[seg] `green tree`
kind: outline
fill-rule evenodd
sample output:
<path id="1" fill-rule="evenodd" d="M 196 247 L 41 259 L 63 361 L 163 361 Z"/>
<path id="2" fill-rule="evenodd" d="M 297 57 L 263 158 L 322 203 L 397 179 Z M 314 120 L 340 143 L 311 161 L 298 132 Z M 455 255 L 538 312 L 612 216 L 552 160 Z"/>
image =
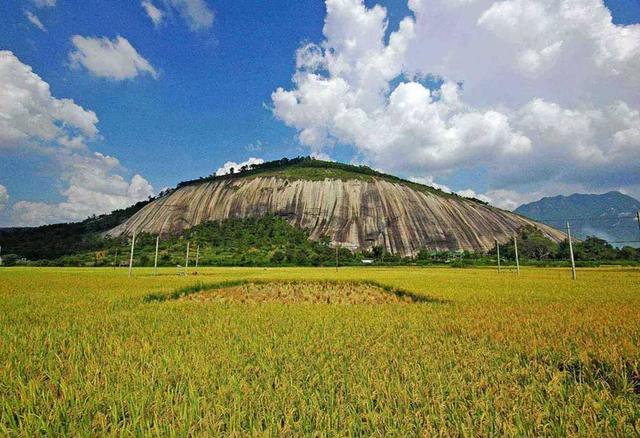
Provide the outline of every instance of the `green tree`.
<path id="1" fill-rule="evenodd" d="M 275 250 L 271 257 L 271 263 L 278 265 L 283 263 L 286 259 L 286 254 L 281 250 Z"/>
<path id="2" fill-rule="evenodd" d="M 519 237 L 519 248 L 523 257 L 526 258 L 538 260 L 544 260 L 554 256 L 558 249 L 558 245 L 550 239 L 545 236 L 538 228 L 530 225 L 527 225 L 520 230 Z"/>
<path id="3" fill-rule="evenodd" d="M 602 261 L 603 260 L 613 260 L 617 258 L 616 249 L 614 247 L 604 240 L 594 236 L 590 236 L 582 242 L 577 245 L 577 255 L 579 260 Z"/>
<path id="4" fill-rule="evenodd" d="M 629 246 L 625 246 L 618 251 L 618 258 L 622 260 L 640 260 L 640 249 L 631 247 Z"/>

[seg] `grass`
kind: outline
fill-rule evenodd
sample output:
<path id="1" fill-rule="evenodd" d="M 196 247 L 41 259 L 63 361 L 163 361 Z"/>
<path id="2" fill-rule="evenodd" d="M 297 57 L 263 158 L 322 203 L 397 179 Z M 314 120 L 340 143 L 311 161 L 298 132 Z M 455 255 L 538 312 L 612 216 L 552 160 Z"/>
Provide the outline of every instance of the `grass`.
<path id="1" fill-rule="evenodd" d="M 274 281 L 266 279 L 241 280 L 229 280 L 212 283 L 203 283 L 199 281 L 194 284 L 176 289 L 170 292 L 153 292 L 144 296 L 143 301 L 148 302 L 182 299 L 203 292 L 213 295 L 219 291 L 223 296 L 230 289 L 245 288 L 250 287 L 251 291 L 244 290 L 248 293 L 264 294 L 270 292 L 289 295 L 294 299 L 302 299 L 299 301 L 308 301 L 302 296 L 308 293 L 315 294 L 320 288 L 328 293 L 333 292 L 350 292 L 360 294 L 370 294 L 379 295 L 383 293 L 394 297 L 394 301 L 417 302 L 445 302 L 442 300 L 434 299 L 423 294 L 419 294 L 387 285 L 371 280 L 315 280 L 311 281 L 305 280 L 280 280 Z"/>
<path id="2" fill-rule="evenodd" d="M 201 270 L 199 277 L 176 277 L 173 269 L 161 270 L 162 276 L 151 277 L 151 270 L 139 269 L 131 280 L 122 269 L 9 268 L 0 270 L 0 436 L 67 435 L 362 435 L 559 435 L 624 436 L 640 434 L 640 271 L 629 269 L 583 269 L 574 283 L 566 269 L 523 269 L 522 276 L 485 269 L 393 268 L 291 269 L 214 268 Z M 248 305 L 240 303 L 194 302 L 180 299 L 144 300 L 152 292 L 170 299 L 176 290 L 201 292 L 213 284 L 236 287 L 242 284 L 300 280 L 373 281 L 392 290 L 406 290 L 438 301 L 419 305 L 389 304 L 342 306 L 309 303 Z"/>
<path id="3" fill-rule="evenodd" d="M 299 165 L 295 165 L 279 169 L 267 170 L 248 176 L 248 178 L 265 177 L 274 176 L 289 180 L 298 180 L 321 181 L 328 179 L 343 180 L 341 181 L 357 180 L 365 182 L 373 182 L 377 180 L 382 180 L 397 184 L 405 185 L 417 191 L 429 194 L 435 194 L 447 198 L 453 197 L 458 199 L 459 196 L 425 185 L 413 182 L 389 175 L 381 174 L 374 175 L 365 173 L 358 172 L 356 167 L 355 170 L 329 167 L 323 167 L 307 166 L 303 164 Z"/>
<path id="4" fill-rule="evenodd" d="M 283 159 L 261 164 L 251 169 L 238 173 L 223 175 L 214 175 L 204 178 L 182 182 L 178 184 L 177 188 L 216 180 L 270 176 L 276 176 L 291 180 L 308 180 L 317 181 L 327 179 L 333 179 L 348 180 L 355 179 L 369 182 L 380 179 L 409 186 L 416 190 L 445 197 L 459 197 L 459 195 L 449 193 L 433 187 L 416 183 L 391 175 L 382 173 L 365 166 L 356 166 L 343 163 L 313 159 L 309 157 L 299 157 L 291 160 Z M 473 197 L 472 201 L 487 204 Z"/>
<path id="5" fill-rule="evenodd" d="M 325 179 L 333 179 L 348 180 L 355 179 L 363 181 L 372 182 L 376 180 L 380 176 L 365 174 L 343 169 L 333 168 L 292 166 L 281 169 L 276 169 L 256 174 L 255 177 L 261 177 L 276 176 L 294 180 L 298 179 L 316 181 L 321 181 Z"/>
<path id="6" fill-rule="evenodd" d="M 254 304 L 274 303 L 289 304 L 311 303 L 318 304 L 380 304 L 429 302 L 430 299 L 395 290 L 386 290 L 372 282 L 338 281 L 253 281 L 233 286 L 208 288 L 199 293 L 187 294 L 179 299 L 203 302 L 216 302 L 220 303 L 235 302 Z"/>

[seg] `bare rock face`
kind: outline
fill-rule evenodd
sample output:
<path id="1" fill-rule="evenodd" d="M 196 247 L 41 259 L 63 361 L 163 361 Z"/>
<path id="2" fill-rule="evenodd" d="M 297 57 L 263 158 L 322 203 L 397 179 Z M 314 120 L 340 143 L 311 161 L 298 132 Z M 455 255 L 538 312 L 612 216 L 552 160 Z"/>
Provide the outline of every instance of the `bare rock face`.
<path id="1" fill-rule="evenodd" d="M 252 217 L 268 214 L 281 215 L 294 225 L 309 230 L 312 240 L 327 234 L 333 242 L 353 250 L 381 245 L 394 254 L 415 255 L 420 249 L 485 252 L 494 247 L 495 239 L 504 244 L 524 225 L 535 225 L 554 241 L 562 241 L 566 236 L 559 231 L 509 212 L 462 198 L 446 196 L 415 190 L 409 186 L 377 178 L 367 181 L 356 179 L 327 179 L 316 181 L 271 176 L 218 180 L 184 187 L 147 205 L 128 220 L 108 233 L 113 236 L 130 235 L 135 231 L 158 234 L 175 233 L 205 221 Z"/>

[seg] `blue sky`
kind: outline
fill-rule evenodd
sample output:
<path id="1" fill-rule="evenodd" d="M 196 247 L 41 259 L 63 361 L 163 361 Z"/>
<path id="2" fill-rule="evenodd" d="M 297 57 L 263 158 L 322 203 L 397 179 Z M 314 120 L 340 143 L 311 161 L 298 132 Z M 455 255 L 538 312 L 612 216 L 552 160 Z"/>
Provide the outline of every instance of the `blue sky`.
<path id="1" fill-rule="evenodd" d="M 49 32 L 43 32 L 30 24 L 24 17 L 25 1 L 12 1 L 3 21 L 10 23 L 0 28 L 0 46 L 13 52 L 49 84 L 55 96 L 72 98 L 79 104 L 96 112 L 100 120 L 98 127 L 104 140 L 91 145 L 104 153 L 117 156 L 125 167 L 144 175 L 158 188 L 198 176 L 212 173 L 227 160 L 242 160 L 253 154 L 272 158 L 302 153 L 295 140 L 295 131 L 274 120 L 271 112 L 262 106 L 269 103 L 271 92 L 279 85 L 289 83 L 293 68 L 295 51 L 302 40 L 320 38 L 324 6 L 318 1 L 268 2 L 269 8 L 261 7 L 250 1 L 220 1 L 210 5 L 216 14 L 212 29 L 194 33 L 176 17 L 160 29 L 155 29 L 137 1 L 83 1 L 61 1 L 54 8 L 36 10 Z M 142 77 L 119 82 L 97 78 L 85 71 L 74 71 L 68 67 L 67 55 L 71 48 L 70 37 L 76 34 L 90 36 L 125 36 L 160 72 L 160 78 Z M 40 200 L 42 185 L 24 184 L 21 179 L 26 169 L 20 163 L 23 157 L 18 155 L 10 166 L 1 166 L 2 181 L 16 198 Z M 247 151 L 245 147 L 260 143 L 265 145 L 262 151 Z"/>
<path id="2" fill-rule="evenodd" d="M 88 153 L 98 152 L 117 158 L 121 165 L 114 173 L 128 181 L 136 174 L 143 176 L 156 191 L 186 179 L 211 174 L 229 160 L 239 162 L 255 156 L 266 160 L 315 153 L 342 161 L 360 161 L 406 176 L 439 183 L 455 190 L 472 189 L 476 194 L 490 190 L 512 190 L 510 183 L 490 180 L 486 174 L 493 172 L 488 164 L 476 166 L 465 163 L 446 169 L 438 163 L 412 166 L 413 158 L 408 153 L 401 162 L 384 161 L 386 154 L 371 150 L 337 131 L 325 127 L 327 147 L 302 140 L 299 136 L 313 121 L 299 122 L 293 114 L 278 109 L 274 115 L 272 94 L 279 87 L 292 93 L 299 91 L 299 86 L 292 83 L 292 76 L 296 71 L 296 50 L 306 43 L 319 43 L 333 38 L 322 34 L 327 11 L 324 2 L 317 0 L 278 1 L 196 0 L 214 14 L 213 23 L 195 30 L 177 4 L 188 0 L 157 0 L 153 4 L 165 13 L 162 23 L 156 27 L 138 1 L 57 0 L 54 5 L 42 6 L 47 0 L 4 0 L 0 6 L 0 50 L 10 51 L 20 63 L 31 68 L 50 87 L 52 98 L 73 100 L 77 105 L 97 115 L 99 135 L 86 141 Z M 59 217 L 55 215 L 28 220 L 12 211 L 10 206 L 21 201 L 50 204 L 68 201 L 67 189 L 77 180 L 47 153 L 34 153 L 31 146 L 18 143 L 0 148 L 0 185 L 5 187 L 8 198 L 0 215 L 0 225 L 23 225 L 51 221 Z M 125 38 L 140 56 L 152 66 L 157 75 L 141 73 L 124 80 L 101 77 L 85 66 L 72 66 L 69 54 L 77 49 L 72 41 L 74 35 L 90 38 Z M 640 23 L 640 0 L 606 0 L 616 25 Z M 387 10 L 388 27 L 384 30 L 386 43 L 403 18 L 413 15 L 404 0 L 379 1 Z M 483 98 L 471 102 L 473 106 L 497 108 L 510 102 L 488 102 Z M 40 29 L 28 19 L 27 13 L 35 15 L 45 30 Z M 579 187 L 567 177 L 562 182 L 565 188 Z M 404 75 L 389 83 L 394 88 Z M 366 10 L 377 2 L 365 1 Z M 431 73 L 416 66 L 420 74 Z M 76 128 L 64 133 L 77 134 Z M 463 73 L 456 80 L 466 80 Z"/>

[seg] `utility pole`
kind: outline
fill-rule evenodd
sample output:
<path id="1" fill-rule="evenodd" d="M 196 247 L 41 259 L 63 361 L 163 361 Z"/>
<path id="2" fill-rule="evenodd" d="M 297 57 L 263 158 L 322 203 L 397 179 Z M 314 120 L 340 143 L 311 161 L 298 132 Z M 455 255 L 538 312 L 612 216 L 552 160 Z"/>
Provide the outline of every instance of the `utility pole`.
<path id="1" fill-rule="evenodd" d="M 640 210 L 638 210 L 637 213 L 637 218 L 639 230 L 640 232 Z"/>
<path id="2" fill-rule="evenodd" d="M 184 272 L 185 276 L 188 275 L 189 256 L 189 254 L 190 242 L 187 242 L 186 255 L 185 269 Z"/>
<path id="3" fill-rule="evenodd" d="M 195 271 L 196 275 L 198 273 L 199 257 L 199 244 L 197 247 L 196 257 L 195 266 Z"/>
<path id="4" fill-rule="evenodd" d="M 520 269 L 518 252 L 517 241 L 517 236 L 514 234 L 513 238 L 514 242 L 515 257 L 517 273 L 519 276 L 520 272 Z"/>
<path id="5" fill-rule="evenodd" d="M 576 277 L 576 272 L 574 256 L 572 242 L 570 227 L 570 225 L 568 221 L 567 222 L 567 231 L 569 243 L 570 254 L 570 258 L 572 266 L 572 276 L 573 280 L 576 280 L 577 276 Z"/>
<path id="6" fill-rule="evenodd" d="M 501 267 L 500 252 L 500 248 L 499 243 L 497 239 L 495 239 L 497 254 L 497 263 L 498 273 L 502 272 L 501 271 Z"/>
<path id="7" fill-rule="evenodd" d="M 129 267 L 128 275 L 130 278 L 132 274 L 133 258 L 134 254 L 134 250 L 136 235 L 135 230 L 133 233 L 132 239 L 130 256 Z"/>
<path id="8" fill-rule="evenodd" d="M 159 241 L 159 234 L 156 239 L 155 253 L 154 268 L 154 275 L 157 275 L 157 267 L 158 259 Z"/>
<path id="9" fill-rule="evenodd" d="M 335 259 L 336 265 L 335 263 L 336 273 L 338 270 L 339 258 L 339 251 L 338 244 L 336 241 L 335 252 Z"/>
<path id="10" fill-rule="evenodd" d="M 118 265 L 118 249 L 116 248 L 115 252 L 114 269 L 116 269 Z"/>

